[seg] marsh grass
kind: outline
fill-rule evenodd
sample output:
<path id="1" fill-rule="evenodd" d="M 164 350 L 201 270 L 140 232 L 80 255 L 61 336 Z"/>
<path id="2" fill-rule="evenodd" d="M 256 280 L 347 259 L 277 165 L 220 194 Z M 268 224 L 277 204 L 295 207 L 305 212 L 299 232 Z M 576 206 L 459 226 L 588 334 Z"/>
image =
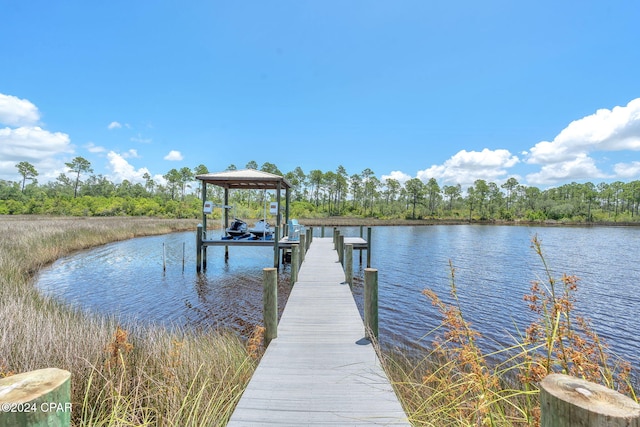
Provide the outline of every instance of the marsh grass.
<path id="1" fill-rule="evenodd" d="M 540 240 L 535 236 L 532 241 L 532 247 L 542 261 L 546 276 L 532 282 L 530 294 L 524 296 L 523 309 L 532 311 L 536 317 L 527 329 L 514 338 L 514 344 L 485 355 L 477 344 L 481 336 L 465 318 L 459 304 L 454 267 L 450 265 L 450 291 L 453 303 L 447 305 L 430 289 L 422 291 L 442 316 L 442 324 L 431 334 L 434 339 L 431 352 L 419 360 L 408 359 L 404 354 L 388 354 L 383 356 L 384 363 L 413 425 L 428 426 L 538 426 L 540 422 L 539 391 L 537 383 L 550 373 L 564 373 L 607 386 L 638 401 L 630 379 L 630 364 L 609 354 L 606 344 L 590 326 L 588 320 L 576 315 L 574 308 L 579 279 L 574 276 L 563 275 L 558 279 L 552 275 L 545 261 Z"/>
<path id="2" fill-rule="evenodd" d="M 236 335 L 225 331 L 188 331 L 119 323 L 117 319 L 83 313 L 39 294 L 32 283 L 40 268 L 69 253 L 110 242 L 139 236 L 195 229 L 195 221 L 140 218 L 86 218 L 0 217 L 0 377 L 46 367 L 57 367 L 72 372 L 72 424 L 78 426 L 196 426 L 225 424 L 254 369 L 256 362 Z"/>

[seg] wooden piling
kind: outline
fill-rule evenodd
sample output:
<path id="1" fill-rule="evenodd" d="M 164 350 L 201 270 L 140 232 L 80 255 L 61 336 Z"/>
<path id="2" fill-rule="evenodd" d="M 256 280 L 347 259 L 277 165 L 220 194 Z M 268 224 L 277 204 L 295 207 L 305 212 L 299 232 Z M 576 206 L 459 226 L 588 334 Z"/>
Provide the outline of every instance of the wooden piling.
<path id="1" fill-rule="evenodd" d="M 338 257 L 339 255 L 339 260 L 342 265 L 344 265 L 344 240 L 345 236 L 341 234 L 338 237 L 337 247 Z"/>
<path id="2" fill-rule="evenodd" d="M 278 225 L 275 225 L 274 238 L 274 266 L 275 268 L 279 268 L 279 237 L 280 229 Z"/>
<path id="3" fill-rule="evenodd" d="M 614 427 L 640 427 L 640 406 L 633 400 L 607 387 L 563 374 L 550 374 L 540 382 L 541 427 L 568 427 L 572 426 L 595 427 L 603 426 Z"/>
<path id="4" fill-rule="evenodd" d="M 364 237 L 363 232 L 364 225 L 360 225 L 359 227 L 360 235 L 359 233 L 360 238 L 362 238 Z M 362 265 L 362 249 L 360 249 L 359 254 L 359 264 Z"/>
<path id="5" fill-rule="evenodd" d="M 71 422 L 72 405 L 70 395 L 71 391 L 70 372 L 55 368 L 46 368 L 15 375 L 0 379 L 0 426 L 31 427 L 46 427 L 51 426 L 68 427 Z"/>
<path id="6" fill-rule="evenodd" d="M 291 269 L 290 278 L 291 286 L 293 286 L 298 279 L 298 275 L 300 263 L 299 264 L 300 253 L 300 249 L 298 244 L 293 244 L 291 251 L 291 263 L 290 261 Z"/>
<path id="7" fill-rule="evenodd" d="M 196 260 L 196 270 L 198 273 L 201 271 L 202 265 L 202 251 L 203 247 L 202 242 L 202 224 L 198 224 L 196 232 L 196 249 L 197 253 Z"/>
<path id="8" fill-rule="evenodd" d="M 364 300 L 364 320 L 366 332 L 366 337 L 369 339 L 373 338 L 378 339 L 378 269 L 366 268 L 365 269 Z"/>
<path id="9" fill-rule="evenodd" d="M 207 246 L 205 245 L 203 245 L 202 250 L 202 267 L 206 272 L 207 266 Z"/>
<path id="10" fill-rule="evenodd" d="M 302 232 L 299 236 L 299 245 L 298 243 L 299 249 L 299 257 L 300 263 L 304 262 L 306 250 L 306 235 Z"/>
<path id="11" fill-rule="evenodd" d="M 265 346 L 268 346 L 272 339 L 277 338 L 277 323 L 278 311 L 277 288 L 277 268 L 263 268 L 263 312 L 265 331 L 264 339 L 265 343 Z"/>
<path id="12" fill-rule="evenodd" d="M 353 285 L 353 244 L 347 244 L 345 254 L 345 270 L 346 280 L 351 289 Z"/>
<path id="13" fill-rule="evenodd" d="M 371 268 L 371 255 L 372 235 L 372 227 L 368 227 L 367 230 L 367 268 Z"/>

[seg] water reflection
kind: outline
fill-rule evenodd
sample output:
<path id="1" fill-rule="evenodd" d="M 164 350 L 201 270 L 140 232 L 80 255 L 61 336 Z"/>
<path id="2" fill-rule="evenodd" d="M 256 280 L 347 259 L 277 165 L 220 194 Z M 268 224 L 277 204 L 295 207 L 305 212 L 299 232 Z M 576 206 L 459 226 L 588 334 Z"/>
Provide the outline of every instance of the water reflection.
<path id="1" fill-rule="evenodd" d="M 637 262 L 637 252 L 640 247 L 640 228 L 589 228 L 489 226 L 432 226 L 428 227 L 377 227 L 373 232 L 372 266 L 379 270 L 380 339 L 384 347 L 424 348 L 433 338 L 429 333 L 440 324 L 440 314 L 421 293 L 424 288 L 433 289 L 443 301 L 450 303 L 450 260 L 455 269 L 460 304 L 467 320 L 484 335 L 483 345 L 490 350 L 513 344 L 518 329 L 523 331 L 534 318 L 522 298 L 528 293 L 531 281 L 545 276 L 541 262 L 530 246 L 531 237 L 537 233 L 543 244 L 546 260 L 556 277 L 563 273 L 580 276 L 577 311 L 593 321 L 594 329 L 610 343 L 613 350 L 640 368 L 640 339 L 636 333 L 640 326 L 636 313 L 640 312 L 640 266 Z M 201 328 L 231 327 L 246 335 L 262 320 L 262 269 L 273 265 L 273 250 L 267 247 L 229 247 L 230 259 L 225 264 L 223 247 L 208 247 L 208 269 L 198 276 L 195 271 L 195 238 L 193 232 L 135 239 L 104 246 L 60 260 L 42 272 L 38 285 L 43 292 L 87 310 L 119 316 L 137 321 Z M 280 311 L 284 307 L 289 291 L 289 267 L 280 270 L 278 294 Z M 355 259 L 356 277 L 354 295 L 362 314 L 363 268 Z M 359 228 L 340 229 L 347 236 L 359 236 Z"/>
<path id="2" fill-rule="evenodd" d="M 224 262 L 224 248 L 209 247 L 207 270 L 197 275 L 195 264 L 195 238 L 193 232 L 141 238 L 110 244 L 59 260 L 50 267 L 42 271 L 37 284 L 43 293 L 56 297 L 84 310 L 118 316 L 128 321 L 200 328 L 230 327 L 245 335 L 250 334 L 254 326 L 262 322 L 262 269 L 273 265 L 273 249 L 263 247 L 231 247 L 229 262 Z M 289 290 L 288 268 L 281 268 L 278 291 L 281 309 L 285 305 Z"/>

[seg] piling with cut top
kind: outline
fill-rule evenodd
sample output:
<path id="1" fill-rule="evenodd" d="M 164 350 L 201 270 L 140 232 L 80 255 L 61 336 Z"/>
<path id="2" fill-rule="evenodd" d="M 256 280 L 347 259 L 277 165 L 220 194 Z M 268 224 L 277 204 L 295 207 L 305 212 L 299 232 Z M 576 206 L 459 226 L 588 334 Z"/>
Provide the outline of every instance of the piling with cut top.
<path id="1" fill-rule="evenodd" d="M 277 268 L 263 268 L 263 313 L 265 330 L 264 341 L 267 347 L 271 340 L 277 337 L 277 322 L 278 312 L 277 289 Z"/>
<path id="2" fill-rule="evenodd" d="M 33 427 L 43 427 L 54 426 L 65 427 L 69 426 L 71 421 L 72 405 L 70 397 L 71 389 L 70 379 L 71 375 L 68 371 L 55 368 L 46 368 L 15 375 L 0 379 L 0 407 L 0 426 Z"/>
<path id="3" fill-rule="evenodd" d="M 302 232 L 299 237 L 299 245 L 298 243 L 299 249 L 299 258 L 300 264 L 304 261 L 305 257 L 306 249 L 306 235 Z"/>
<path id="4" fill-rule="evenodd" d="M 632 399 L 604 386 L 581 379 L 562 374 L 550 374 L 540 382 L 541 427 L 568 427 L 573 426 L 596 427 L 602 426 L 615 427 L 640 427 L 640 406 Z"/>
<path id="5" fill-rule="evenodd" d="M 378 269 L 365 268 L 364 299 L 364 320 L 366 331 L 366 338 L 371 339 L 373 338 L 378 339 Z"/>
<path id="6" fill-rule="evenodd" d="M 344 266 L 344 240 L 345 236 L 341 234 L 338 237 L 337 248 L 340 264 L 341 262 Z"/>
<path id="7" fill-rule="evenodd" d="M 345 273 L 347 282 L 352 289 L 353 283 L 353 244 L 347 244 L 345 254 Z"/>

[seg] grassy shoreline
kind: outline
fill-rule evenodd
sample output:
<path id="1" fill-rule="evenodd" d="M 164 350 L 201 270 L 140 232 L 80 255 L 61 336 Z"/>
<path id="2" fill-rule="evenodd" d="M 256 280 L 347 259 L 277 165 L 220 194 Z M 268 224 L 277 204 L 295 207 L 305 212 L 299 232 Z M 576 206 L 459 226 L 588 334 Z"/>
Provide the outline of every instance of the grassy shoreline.
<path id="1" fill-rule="evenodd" d="M 70 253 L 115 241 L 136 237 L 194 230 L 198 221 L 131 217 L 86 218 L 82 217 L 0 216 L 0 326 L 0 376 L 47 367 L 67 368 L 72 374 L 72 426 L 178 426 L 225 425 L 255 368 L 260 349 L 258 336 L 245 343 L 228 331 L 188 331 L 124 324 L 114 318 L 84 313 L 41 295 L 34 286 L 34 279 L 41 268 Z M 528 296 L 532 307 L 546 314 L 514 347 L 503 350 L 507 361 L 496 366 L 489 365 L 475 344 L 478 332 L 471 329 L 457 307 L 444 305 L 434 293 L 423 292 L 443 315 L 442 339 L 429 355 L 419 360 L 409 360 L 404 354 L 381 354 L 381 358 L 413 425 L 438 426 L 490 425 L 495 426 L 537 425 L 539 419 L 536 382 L 546 373 L 559 370 L 592 369 L 594 382 L 610 382 L 611 387 L 625 390 L 635 398 L 626 380 L 626 368 L 612 360 L 601 366 L 600 360 L 577 358 L 591 353 L 603 357 L 598 339 L 588 327 L 576 329 L 575 322 L 559 328 L 555 323 L 572 317 L 573 277 L 564 275 L 560 280 L 550 277 Z M 300 220 L 302 224 L 317 226 L 418 225 L 415 221 L 365 221 L 358 218 L 325 218 L 316 220 Z M 558 300 L 544 292 L 545 286 L 563 286 L 557 289 Z M 456 295 L 454 271 L 452 266 L 452 293 Z M 421 225 L 443 224 L 439 221 L 425 221 Z"/>
<path id="2" fill-rule="evenodd" d="M 72 372 L 72 424 L 78 426 L 115 425 L 119 426 L 140 425 L 181 426 L 224 425 L 252 374 L 256 364 L 244 344 L 234 333 L 222 331 L 196 331 L 174 330 L 170 332 L 160 327 L 144 327 L 124 324 L 113 318 L 84 313 L 41 295 L 34 287 L 34 277 L 42 267 L 72 252 L 124 239 L 195 229 L 196 221 L 122 217 L 114 218 L 14 217 L 0 216 L 0 310 L 0 377 L 46 367 L 57 367 Z"/>

